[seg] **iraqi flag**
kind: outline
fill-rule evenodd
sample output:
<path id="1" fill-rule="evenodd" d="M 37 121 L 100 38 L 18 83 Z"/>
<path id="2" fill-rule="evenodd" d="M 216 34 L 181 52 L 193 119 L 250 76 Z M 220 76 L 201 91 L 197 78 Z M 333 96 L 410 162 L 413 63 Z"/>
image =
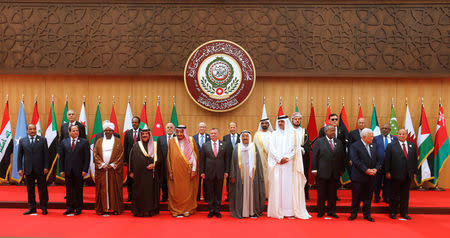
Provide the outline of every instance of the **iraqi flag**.
<path id="1" fill-rule="evenodd" d="M 42 134 L 41 132 L 40 119 L 38 111 L 38 107 L 37 102 L 36 100 L 35 104 L 32 118 L 31 123 L 35 125 L 36 127 L 36 129 L 37 135 L 41 136 Z"/>
<path id="2" fill-rule="evenodd" d="M 20 139 L 27 137 L 27 121 L 24 106 L 23 101 L 22 101 L 20 106 L 16 127 L 14 138 L 13 159 L 10 166 L 11 170 L 11 175 L 10 180 L 14 182 L 19 183 L 21 182 L 22 178 L 18 173 L 18 166 L 17 162 L 19 158 L 18 157 L 18 151 L 19 143 Z"/>
<path id="3" fill-rule="evenodd" d="M 47 181 L 48 181 L 51 175 L 52 175 L 58 160 L 57 148 L 58 142 L 58 130 L 54 108 L 54 102 L 52 101 L 47 123 L 47 127 L 45 133 L 45 138 L 46 138 L 49 150 L 49 156 L 51 163 L 51 167 L 50 171 L 47 176 Z"/>
<path id="4" fill-rule="evenodd" d="M 0 132 L 1 130 L 0 137 L 0 182 L 4 182 L 7 181 L 8 173 L 8 169 L 10 165 L 11 158 L 11 154 L 13 151 L 13 146 L 11 122 L 10 120 L 9 113 L 8 100 L 5 104 L 5 108 L 4 112 Z"/>

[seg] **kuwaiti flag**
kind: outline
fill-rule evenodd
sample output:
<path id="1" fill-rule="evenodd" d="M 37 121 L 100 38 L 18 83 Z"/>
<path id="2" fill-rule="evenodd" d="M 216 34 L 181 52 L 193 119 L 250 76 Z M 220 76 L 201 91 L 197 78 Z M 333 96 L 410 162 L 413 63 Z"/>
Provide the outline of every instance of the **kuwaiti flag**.
<path id="1" fill-rule="evenodd" d="M 140 120 L 141 121 L 140 124 L 139 128 L 142 129 L 148 129 L 147 117 L 146 108 L 146 102 L 144 102 L 141 113 Z"/>
<path id="2" fill-rule="evenodd" d="M 390 135 L 397 136 L 398 134 L 398 124 L 395 112 L 394 106 L 392 103 L 391 110 L 389 123 L 391 127 Z"/>
<path id="3" fill-rule="evenodd" d="M 155 121 L 152 133 L 154 141 L 156 141 L 158 137 L 164 135 L 164 130 L 162 116 L 160 110 L 160 106 L 158 101 L 157 107 L 155 119 Z"/>
<path id="4" fill-rule="evenodd" d="M 95 138 L 96 134 L 104 132 L 103 131 L 102 126 L 102 122 L 100 108 L 100 103 L 98 103 L 95 117 L 92 135 L 91 139 L 90 150 L 90 160 L 89 173 L 88 173 L 94 181 L 95 183 L 95 166 L 93 158 L 94 146 L 96 142 Z M 87 178 L 89 175 L 88 175 L 84 178 Z"/>
<path id="5" fill-rule="evenodd" d="M 85 106 L 85 102 L 83 102 L 81 108 L 78 121 L 85 126 L 86 137 L 87 139 L 88 131 L 88 126 L 86 112 Z"/>
<path id="6" fill-rule="evenodd" d="M 4 112 L 0 132 L 1 130 L 0 137 L 0 181 L 3 182 L 7 180 L 8 174 L 8 168 L 10 167 L 11 155 L 11 154 L 13 150 L 13 146 L 11 122 L 10 120 L 9 113 L 8 100 L 5 105 L 5 108 Z"/>
<path id="7" fill-rule="evenodd" d="M 427 120 L 424 105 L 422 104 L 421 118 L 419 127 L 418 132 L 418 136 L 417 143 L 419 148 L 419 152 L 418 165 L 419 172 L 416 178 L 416 184 L 421 185 L 426 181 L 433 179 L 430 168 L 429 164 L 429 160 L 432 160 L 433 156 L 434 147 L 430 132 L 429 126 Z"/>
<path id="8" fill-rule="evenodd" d="M 17 162 L 19 158 L 18 157 L 18 148 L 20 139 L 27 137 L 27 121 L 24 106 L 23 101 L 22 101 L 20 106 L 18 118 L 16 126 L 15 134 L 14 138 L 13 159 L 10 166 L 11 168 L 11 176 L 10 180 L 19 184 L 22 178 L 18 173 Z"/>
<path id="9" fill-rule="evenodd" d="M 115 133 L 119 134 L 119 130 L 118 126 L 117 119 L 114 106 L 114 104 L 113 102 L 112 109 L 112 110 L 110 118 L 110 122 L 114 124 L 114 133 Z"/>
<path id="10" fill-rule="evenodd" d="M 309 140 L 311 141 L 311 148 L 313 148 L 314 142 L 317 137 L 318 137 L 318 133 L 316 121 L 315 116 L 314 106 L 311 103 L 311 110 L 307 128 L 307 132 L 309 136 Z M 311 172 L 311 168 L 308 175 L 308 183 L 311 185 L 315 184 L 315 177 Z M 311 154 L 310 152 L 310 158 L 311 156 L 312 152 Z M 310 169 L 311 167 L 311 162 L 310 164 Z"/>
<path id="11" fill-rule="evenodd" d="M 373 131 L 373 135 L 374 137 L 379 135 L 381 134 L 377 117 L 375 105 L 374 103 L 373 108 L 373 109 L 371 121 L 371 130 Z"/>
<path id="12" fill-rule="evenodd" d="M 122 137 L 122 143 L 124 140 L 125 134 L 128 130 L 132 129 L 132 120 L 133 116 L 130 104 L 130 102 L 128 102 L 125 115 L 123 130 Z"/>
<path id="13" fill-rule="evenodd" d="M 32 118 L 31 123 L 35 125 L 36 127 L 36 129 L 37 135 L 41 136 L 42 134 L 41 132 L 40 119 L 38 111 L 38 107 L 37 102 L 36 100 L 35 104 Z"/>
<path id="14" fill-rule="evenodd" d="M 50 171 L 47 175 L 47 180 L 49 179 L 53 171 L 58 160 L 57 148 L 58 142 L 58 130 L 54 108 L 54 103 L 52 100 L 52 102 L 48 118 L 47 126 L 45 134 L 45 138 L 46 138 L 49 150 L 49 158 L 51 162 L 51 167 Z"/>
<path id="15" fill-rule="evenodd" d="M 435 142 L 435 153 L 436 155 L 434 159 L 434 184 L 438 186 L 440 175 L 444 166 L 446 162 L 450 156 L 450 146 L 449 139 L 447 133 L 445 122 L 443 106 L 440 105 L 439 113 L 436 131 Z"/>

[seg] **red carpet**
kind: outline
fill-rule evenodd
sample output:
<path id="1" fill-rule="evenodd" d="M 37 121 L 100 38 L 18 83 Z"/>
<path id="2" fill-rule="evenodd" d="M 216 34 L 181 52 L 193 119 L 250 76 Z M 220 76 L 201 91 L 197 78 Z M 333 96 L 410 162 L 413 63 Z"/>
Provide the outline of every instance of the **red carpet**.
<path id="1" fill-rule="evenodd" d="M 450 195 L 450 190 L 440 192 L 432 191 L 420 191 L 412 190 L 410 197 L 410 207 L 449 207 Z M 0 201 L 27 201 L 26 186 L 0 186 Z M 65 186 L 48 186 L 50 202 L 65 202 L 64 198 L 65 194 Z M 351 190 L 338 190 L 338 195 L 342 200 L 338 202 L 338 206 L 351 206 Z M 89 203 L 95 203 L 95 187 L 91 186 L 84 187 L 84 202 Z M 311 190 L 310 195 L 311 199 L 307 203 L 307 205 L 316 205 L 316 190 Z M 387 203 L 379 203 L 377 204 L 373 203 L 373 207 L 381 206 L 386 207 Z M 126 189 L 124 187 L 124 196 L 126 200 L 127 194 Z"/>
<path id="2" fill-rule="evenodd" d="M 187 218 L 173 218 L 166 212 L 151 218 L 138 218 L 132 217 L 129 211 L 117 216 L 104 217 L 95 215 L 94 211 L 83 211 L 82 215 L 74 217 L 64 217 L 61 210 L 50 210 L 48 215 L 27 216 L 21 215 L 25 210 L 11 209 L 2 209 L 0 213 L 1 226 L 0 237 L 81 237 L 85 238 L 92 237 L 106 237 L 110 238 L 117 237 L 207 237 L 305 237 L 363 237 L 446 237 L 445 232 L 450 230 L 450 215 L 412 215 L 413 220 L 409 221 L 393 220 L 389 218 L 384 214 L 374 214 L 375 223 L 371 223 L 359 217 L 354 221 L 347 221 L 348 214 L 341 214 L 339 219 L 326 220 L 315 216 L 310 220 L 288 219 L 281 220 L 265 217 L 254 219 L 237 219 L 230 217 L 229 213 L 223 213 L 223 219 L 212 218 L 208 220 L 204 211 Z"/>

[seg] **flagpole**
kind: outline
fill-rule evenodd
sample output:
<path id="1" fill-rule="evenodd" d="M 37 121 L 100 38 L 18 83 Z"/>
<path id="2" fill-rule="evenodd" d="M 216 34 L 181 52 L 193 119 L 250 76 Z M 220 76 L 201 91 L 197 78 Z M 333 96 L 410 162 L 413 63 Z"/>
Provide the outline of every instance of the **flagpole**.
<path id="1" fill-rule="evenodd" d="M 417 187 L 417 191 L 425 191 L 427 190 L 423 187 L 423 183 L 421 180 L 421 184 L 420 184 L 418 189 Z M 422 104 L 421 113 L 422 115 L 422 111 L 424 106 L 424 100 L 422 96 L 421 99 L 421 106 Z M 422 170 L 422 166 L 421 165 L 420 170 Z M 422 171 L 418 171 L 419 173 Z M 420 125 L 419 128 L 420 130 Z M 426 157 L 425 160 L 427 159 Z"/>
<path id="2" fill-rule="evenodd" d="M 175 107 L 175 96 L 173 96 L 173 104 Z"/>
<path id="3" fill-rule="evenodd" d="M 115 102 L 115 96 L 113 96 L 112 103 L 114 106 Z"/>
<path id="4" fill-rule="evenodd" d="M 358 97 L 358 107 L 361 107 L 361 97 Z"/>
<path id="5" fill-rule="evenodd" d="M 439 188 L 438 181 L 435 186 L 434 191 L 445 191 L 445 189 L 444 189 L 440 187 Z M 442 106 L 442 97 L 440 97 L 439 102 L 439 111 Z M 436 174 L 435 175 L 436 177 Z"/>

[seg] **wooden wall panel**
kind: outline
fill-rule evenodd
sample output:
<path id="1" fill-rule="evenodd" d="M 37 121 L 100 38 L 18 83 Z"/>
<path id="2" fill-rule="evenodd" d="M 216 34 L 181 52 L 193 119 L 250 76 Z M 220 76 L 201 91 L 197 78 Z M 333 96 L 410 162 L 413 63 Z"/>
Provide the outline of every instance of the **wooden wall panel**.
<path id="1" fill-rule="evenodd" d="M 42 128 L 46 127 L 51 98 L 54 94 L 57 122 L 60 127 L 66 94 L 68 98 L 69 106 L 79 114 L 83 97 L 86 96 L 86 107 L 88 119 L 88 133 L 92 133 L 98 97 L 101 96 L 101 111 L 103 120 L 111 118 L 112 96 L 115 96 L 115 108 L 120 132 L 123 130 L 123 122 L 129 95 L 133 114 L 140 116 L 144 99 L 147 95 L 147 114 L 149 126 L 153 128 L 156 110 L 157 96 L 160 95 L 160 107 L 164 123 L 169 122 L 172 108 L 173 96 L 176 96 L 176 105 L 179 123 L 186 124 L 190 135 L 196 134 L 199 121 L 207 122 L 208 128 L 219 127 L 222 136 L 226 134 L 229 121 L 237 121 L 239 131 L 244 130 L 256 131 L 261 114 L 263 98 L 265 96 L 268 115 L 274 124 L 279 105 L 279 98 L 282 97 L 284 113 L 291 115 L 295 108 L 295 98 L 298 97 L 299 109 L 304 118 L 302 124 L 305 128 L 309 119 L 311 98 L 313 96 L 318 130 L 325 120 L 327 97 L 330 97 L 332 112 L 339 114 L 342 106 L 342 97 L 345 97 L 345 105 L 350 128 L 354 129 L 358 110 L 358 98 L 361 97 L 362 110 L 369 128 L 372 111 L 372 98 L 375 97 L 378 119 L 380 124 L 388 122 L 393 97 L 399 127 L 403 126 L 405 111 L 405 100 L 407 96 L 416 131 L 419 125 L 421 100 L 423 96 L 430 128 L 434 137 L 436 126 L 439 98 L 442 97 L 446 118 L 449 119 L 450 101 L 450 79 L 349 78 L 278 78 L 273 77 L 259 78 L 251 95 L 245 104 L 233 111 L 222 113 L 209 112 L 199 107 L 189 96 L 185 89 L 184 82 L 181 76 L 155 76 L 151 77 L 131 76 L 100 76 L 32 75 L 28 76 L 18 75 L 0 75 L 0 93 L 2 100 L 9 94 L 11 123 L 14 131 L 22 94 L 24 94 L 25 108 L 28 121 L 32 118 L 35 94 L 37 97 Z M 450 167 L 447 163 L 441 185 L 450 188 Z M 4 104 L 0 111 L 3 113 Z"/>

